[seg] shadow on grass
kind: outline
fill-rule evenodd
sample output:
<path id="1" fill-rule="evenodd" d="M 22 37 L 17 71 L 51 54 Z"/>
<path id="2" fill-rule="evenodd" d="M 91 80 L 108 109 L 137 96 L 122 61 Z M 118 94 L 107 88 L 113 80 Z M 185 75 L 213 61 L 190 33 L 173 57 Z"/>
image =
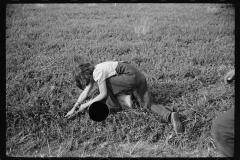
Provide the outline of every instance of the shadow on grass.
<path id="1" fill-rule="evenodd" d="M 172 82 L 170 82 L 166 83 L 166 82 L 151 86 L 150 88 L 149 86 L 149 90 L 152 102 L 155 103 L 163 105 L 166 105 L 172 103 L 174 99 L 178 98 L 182 96 L 187 93 L 196 91 L 198 89 L 202 86 L 202 83 L 197 79 L 193 79 L 182 83 Z"/>

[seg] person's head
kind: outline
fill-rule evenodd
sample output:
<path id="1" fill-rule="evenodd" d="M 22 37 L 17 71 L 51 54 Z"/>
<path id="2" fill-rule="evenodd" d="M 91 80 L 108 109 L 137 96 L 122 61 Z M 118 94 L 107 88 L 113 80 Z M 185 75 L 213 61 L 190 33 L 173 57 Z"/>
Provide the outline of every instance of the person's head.
<path id="1" fill-rule="evenodd" d="M 82 90 L 84 90 L 86 86 L 90 85 L 89 84 L 93 79 L 93 74 L 94 66 L 92 64 L 88 63 L 82 63 L 84 64 L 80 64 L 73 72 L 73 76 L 77 86 L 79 88 Z"/>

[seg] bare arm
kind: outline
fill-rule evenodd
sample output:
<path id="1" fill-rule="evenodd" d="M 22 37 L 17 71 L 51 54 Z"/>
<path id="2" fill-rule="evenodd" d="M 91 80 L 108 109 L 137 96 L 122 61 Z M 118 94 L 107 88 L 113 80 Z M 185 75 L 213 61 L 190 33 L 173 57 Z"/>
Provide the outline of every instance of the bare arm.
<path id="1" fill-rule="evenodd" d="M 87 97 L 93 85 L 92 83 L 89 83 L 88 87 L 87 85 L 86 87 L 82 93 L 80 95 L 78 99 L 73 108 L 74 111 L 78 105 L 84 101 Z"/>
<path id="2" fill-rule="evenodd" d="M 106 81 L 104 80 L 99 86 L 99 88 L 100 94 L 93 99 L 86 103 L 81 105 L 80 110 L 82 110 L 86 108 L 92 104 L 93 103 L 99 101 L 103 99 L 107 96 L 107 92 Z"/>

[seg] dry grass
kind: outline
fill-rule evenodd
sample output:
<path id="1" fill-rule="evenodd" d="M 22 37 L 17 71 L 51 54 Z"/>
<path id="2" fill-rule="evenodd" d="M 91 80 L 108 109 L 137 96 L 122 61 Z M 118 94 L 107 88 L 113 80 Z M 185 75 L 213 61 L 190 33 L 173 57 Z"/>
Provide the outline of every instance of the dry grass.
<path id="1" fill-rule="evenodd" d="M 144 35 L 148 33 L 150 31 L 152 23 L 151 25 L 151 23 L 149 18 L 145 17 L 143 18 L 141 18 L 138 23 L 135 24 L 134 28 L 134 32 L 139 35 L 140 34 L 144 34 Z"/>
<path id="2" fill-rule="evenodd" d="M 116 4 L 99 4 L 90 6 L 94 4 L 49 4 L 44 7 L 38 7 L 34 4 L 8 4 L 6 11 L 6 137 L 6 156 L 35 157 L 153 157 L 216 157 L 220 156 L 211 139 L 211 131 L 212 120 L 220 114 L 233 106 L 235 101 L 234 85 L 224 86 L 221 79 L 225 73 L 234 67 L 235 59 L 234 53 L 235 49 L 235 23 L 234 6 L 229 5 L 181 4 Z M 180 113 L 186 132 L 180 137 L 174 136 L 172 125 L 167 123 L 159 116 L 154 113 L 145 111 L 134 102 L 132 108 L 109 115 L 105 122 L 98 123 L 91 121 L 86 111 L 68 120 L 63 117 L 72 108 L 80 93 L 72 79 L 71 71 L 80 63 L 88 61 L 96 63 L 111 59 L 127 61 L 136 66 L 146 75 L 150 94 L 153 102 L 167 107 Z M 213 11 L 215 6 L 217 6 L 218 11 Z M 93 91 L 92 94 L 98 93 Z"/>

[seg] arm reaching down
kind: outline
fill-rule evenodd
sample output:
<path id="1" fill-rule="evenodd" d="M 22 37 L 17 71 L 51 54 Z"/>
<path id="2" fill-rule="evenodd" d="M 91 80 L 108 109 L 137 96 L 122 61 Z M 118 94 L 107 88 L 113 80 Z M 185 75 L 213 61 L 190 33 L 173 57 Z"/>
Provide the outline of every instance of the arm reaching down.
<path id="1" fill-rule="evenodd" d="M 78 112 L 83 110 L 89 106 L 93 103 L 99 101 L 103 99 L 107 96 L 107 92 L 106 81 L 104 80 L 99 86 L 99 88 L 100 94 L 93 99 L 89 101 L 88 102 L 81 105 Z"/>
<path id="2" fill-rule="evenodd" d="M 73 108 L 69 111 L 65 117 L 69 117 L 68 118 L 72 116 L 76 109 L 78 105 L 84 101 L 87 97 L 92 87 L 92 83 L 90 83 L 84 90 L 80 95 L 78 99 Z"/>

